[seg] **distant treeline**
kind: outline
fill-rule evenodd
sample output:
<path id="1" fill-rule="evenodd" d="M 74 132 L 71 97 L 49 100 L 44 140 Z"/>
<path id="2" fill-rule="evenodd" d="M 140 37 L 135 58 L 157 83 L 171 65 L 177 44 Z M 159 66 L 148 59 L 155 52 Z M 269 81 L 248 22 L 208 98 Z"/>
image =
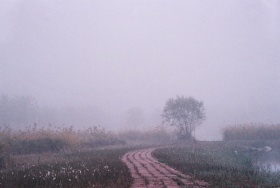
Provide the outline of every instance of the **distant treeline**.
<path id="1" fill-rule="evenodd" d="M 34 98 L 25 96 L 18 96 L 10 97 L 6 95 L 1 95 L 0 100 L 0 125 L 3 126 L 13 126 L 27 125 L 33 122 L 33 123 L 37 121 L 38 114 L 38 107 Z"/>
<path id="2" fill-rule="evenodd" d="M 222 130 L 223 138 L 225 140 L 263 140 L 276 139 L 280 139 L 280 124 L 244 124 L 240 125 L 234 125 L 228 126 Z"/>
<path id="3" fill-rule="evenodd" d="M 11 128 L 20 129 L 35 125 L 40 126 L 45 126 L 49 125 L 58 126 L 70 126 L 75 125 L 83 127 L 88 127 L 94 125 L 107 124 L 103 121 L 107 119 L 96 108 L 92 107 L 83 107 L 79 108 L 71 106 L 61 107 L 43 107 L 38 105 L 36 99 L 30 96 L 16 96 L 0 95 L 0 127 L 7 127 Z"/>

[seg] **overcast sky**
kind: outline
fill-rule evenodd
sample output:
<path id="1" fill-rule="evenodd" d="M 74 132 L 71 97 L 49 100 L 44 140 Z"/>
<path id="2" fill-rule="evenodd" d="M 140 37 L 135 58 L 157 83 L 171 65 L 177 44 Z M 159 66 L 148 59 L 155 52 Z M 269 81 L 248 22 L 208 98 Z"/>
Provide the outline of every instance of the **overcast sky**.
<path id="1" fill-rule="evenodd" d="M 0 15 L 0 94 L 34 96 L 41 105 L 61 106 L 65 105 L 82 106 L 91 105 L 116 117 L 126 112 L 129 108 L 140 107 L 147 115 L 162 110 L 167 99 L 179 95 L 192 96 L 205 102 L 207 119 L 200 128 L 199 134 L 202 139 L 211 139 L 217 136 L 220 127 L 226 124 L 255 122 L 280 123 L 280 0 L 219 0 L 211 1 L 183 0 L 133 0 L 109 1 L 100 0 L 94 1 L 58 0 L 1 0 Z"/>

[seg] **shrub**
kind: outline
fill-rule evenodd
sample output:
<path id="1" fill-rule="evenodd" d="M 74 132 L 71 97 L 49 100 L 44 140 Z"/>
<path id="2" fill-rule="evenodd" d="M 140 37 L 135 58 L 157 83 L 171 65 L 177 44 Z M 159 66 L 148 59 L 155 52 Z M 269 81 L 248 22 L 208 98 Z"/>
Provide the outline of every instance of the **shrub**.
<path id="1" fill-rule="evenodd" d="M 5 167 L 5 161 L 3 148 L 3 144 L 0 144 L 0 169 L 4 167 Z"/>
<path id="2" fill-rule="evenodd" d="M 92 128 L 90 128 L 85 131 L 82 133 L 84 138 L 86 138 L 82 144 L 86 146 L 93 147 L 105 146 L 112 145 L 125 144 L 125 141 L 117 138 L 117 136 L 113 133 L 109 131 L 107 131 L 99 126 L 95 126 Z"/>
<path id="3" fill-rule="evenodd" d="M 10 156 L 7 151 L 6 146 L 2 143 L 0 143 L 0 169 L 5 168 L 11 165 L 11 160 Z"/>
<path id="4" fill-rule="evenodd" d="M 13 154 L 29 154 L 34 153 L 53 152 L 57 152 L 61 150 L 67 146 L 66 142 L 60 139 L 55 139 L 45 138 L 41 138 L 43 139 L 27 140 L 16 140 L 11 143 L 10 144 L 10 152 Z"/>

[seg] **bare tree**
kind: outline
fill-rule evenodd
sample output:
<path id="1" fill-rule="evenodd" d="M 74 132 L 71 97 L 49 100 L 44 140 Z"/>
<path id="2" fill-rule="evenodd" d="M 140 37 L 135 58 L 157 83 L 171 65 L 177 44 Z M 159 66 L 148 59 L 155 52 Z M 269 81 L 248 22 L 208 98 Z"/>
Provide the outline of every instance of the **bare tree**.
<path id="1" fill-rule="evenodd" d="M 201 124 L 204 119 L 205 121 L 205 117 L 206 119 L 204 106 L 202 101 L 198 101 L 192 97 L 177 96 L 176 100 L 172 98 L 167 101 L 162 115 L 163 119 L 163 122 L 166 123 L 171 126 L 175 126 L 179 128 L 179 131 L 178 138 L 183 139 L 189 139 L 192 137 L 192 133 L 194 132 L 196 127 Z"/>

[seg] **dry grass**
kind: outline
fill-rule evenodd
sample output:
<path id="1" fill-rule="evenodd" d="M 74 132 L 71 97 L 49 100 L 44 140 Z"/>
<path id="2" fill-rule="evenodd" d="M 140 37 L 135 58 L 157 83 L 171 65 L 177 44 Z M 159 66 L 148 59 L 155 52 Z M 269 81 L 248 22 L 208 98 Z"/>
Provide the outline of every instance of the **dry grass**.
<path id="1" fill-rule="evenodd" d="M 0 129 L 0 142 L 7 151 L 12 154 L 26 154 L 48 152 L 55 152 L 63 150 L 73 150 L 77 149 L 109 145 L 119 144 L 123 142 L 117 138 L 116 134 L 108 131 L 100 127 L 96 127 L 89 128 L 85 130 L 80 130 L 74 131 L 73 127 L 65 128 L 54 128 L 50 126 L 47 128 L 39 128 L 35 125 L 22 130 L 12 130 L 6 127 Z"/>
<path id="2" fill-rule="evenodd" d="M 127 141 L 127 143 L 155 143 L 153 144 L 161 143 L 165 143 L 170 142 L 170 141 L 175 139 L 175 134 L 167 129 L 166 127 L 159 125 L 161 126 L 151 127 L 153 128 L 139 130 L 135 129 L 127 129 L 122 131 L 118 133 L 118 137 L 123 139 Z"/>
<path id="3" fill-rule="evenodd" d="M 17 165 L 19 163 L 17 159 L 16 155 L 21 155 L 21 159 L 25 155 L 41 154 L 44 153 L 41 157 L 45 156 L 50 153 L 55 160 L 58 160 L 52 154 L 62 152 L 62 153 L 69 152 L 73 152 L 95 148 L 99 147 L 129 144 L 130 145 L 147 145 L 171 142 L 172 134 L 165 127 L 159 126 L 141 131 L 139 130 L 127 130 L 116 133 L 108 131 L 101 127 L 94 127 L 83 130 L 74 130 L 73 127 L 65 128 L 54 127 L 50 126 L 46 128 L 38 128 L 36 124 L 23 130 L 12 130 L 6 127 L 2 128 L 0 126 L 0 168 L 6 168 Z M 35 157 L 34 161 L 35 165 L 39 157 Z M 14 156 L 12 161 L 10 156 Z"/>
<path id="4" fill-rule="evenodd" d="M 240 125 L 232 125 L 225 127 L 222 131 L 224 141 L 225 140 L 263 140 L 280 139 L 280 124 L 267 124 L 269 125 L 263 124 L 244 124 Z"/>

